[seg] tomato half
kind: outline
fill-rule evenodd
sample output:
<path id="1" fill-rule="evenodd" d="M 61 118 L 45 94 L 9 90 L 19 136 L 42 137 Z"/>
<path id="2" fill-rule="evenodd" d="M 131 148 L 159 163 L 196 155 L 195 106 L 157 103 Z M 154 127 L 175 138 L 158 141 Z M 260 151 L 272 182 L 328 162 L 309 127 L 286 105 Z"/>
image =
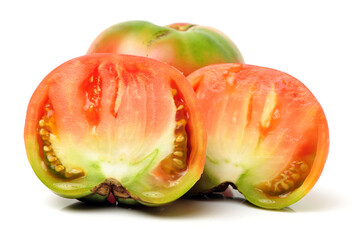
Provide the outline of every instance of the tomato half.
<path id="1" fill-rule="evenodd" d="M 328 127 L 325 115 L 319 103 L 309 90 L 299 81 L 291 76 L 279 71 L 262 67 L 242 64 L 220 64 L 203 68 L 189 75 L 188 79 L 192 84 L 197 96 L 206 124 L 208 139 L 205 169 L 201 179 L 192 190 L 192 192 L 209 192 L 215 190 L 223 190 L 230 184 L 238 189 L 250 202 L 263 208 L 278 209 L 291 205 L 303 197 L 314 186 L 322 171 L 328 154 L 329 142 L 329 136 Z"/>
<path id="2" fill-rule="evenodd" d="M 114 53 L 127 54 L 147 57 L 156 59 L 167 63 L 175 67 L 186 75 L 200 68 L 211 64 L 218 63 L 244 62 L 241 54 L 236 45 L 225 34 L 214 28 L 185 23 L 177 23 L 166 26 L 160 26 L 144 21 L 129 21 L 116 24 L 106 29 L 94 40 L 87 53 Z"/>
<path id="3" fill-rule="evenodd" d="M 135 200 L 147 205 L 158 205 L 175 200 L 189 190 L 200 177 L 204 164 L 206 138 L 195 95 L 191 86 L 180 72 L 166 64 L 148 58 L 111 54 L 92 54 L 71 60 L 63 64 L 48 74 L 35 91 L 28 105 L 24 134 L 26 149 L 29 161 L 39 179 L 54 192 L 65 197 L 101 201 L 112 195 L 119 200 Z"/>

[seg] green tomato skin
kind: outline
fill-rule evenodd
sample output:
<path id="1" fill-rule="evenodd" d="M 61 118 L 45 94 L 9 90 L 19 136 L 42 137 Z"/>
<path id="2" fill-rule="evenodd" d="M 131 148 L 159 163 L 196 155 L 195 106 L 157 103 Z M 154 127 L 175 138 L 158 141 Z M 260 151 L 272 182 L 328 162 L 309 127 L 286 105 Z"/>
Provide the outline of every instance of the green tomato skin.
<path id="1" fill-rule="evenodd" d="M 117 24 L 110 27 L 101 33 L 93 42 L 88 50 L 88 54 L 95 53 L 115 53 L 142 56 L 156 59 L 169 64 L 181 71 L 185 76 L 200 68 L 211 64 L 222 63 L 244 63 L 243 57 L 235 44 L 223 33 L 218 30 L 213 28 L 184 23 L 178 23 L 165 26 L 160 26 L 144 21 L 129 21 Z"/>

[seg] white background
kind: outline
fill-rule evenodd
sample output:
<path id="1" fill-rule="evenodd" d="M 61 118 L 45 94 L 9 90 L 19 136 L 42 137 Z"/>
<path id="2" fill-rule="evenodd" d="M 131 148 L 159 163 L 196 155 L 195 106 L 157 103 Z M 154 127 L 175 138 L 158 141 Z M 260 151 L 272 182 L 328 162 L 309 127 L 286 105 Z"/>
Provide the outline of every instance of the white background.
<path id="1" fill-rule="evenodd" d="M 123 1 L 1 1 L 0 6 L 0 114 L 0 181 L 0 239 L 19 239 L 23 237 L 30 239 L 129 239 L 213 239 L 217 238 L 250 239 L 311 239 L 333 237 L 348 239 L 361 239 L 360 227 L 361 183 L 361 140 L 361 92 L 360 88 L 361 76 L 361 13 L 356 1 L 253 1 L 185 1 L 139 1 L 135 0 Z M 35 176 L 26 157 L 23 139 L 23 129 L 27 104 L 36 87 L 46 74 L 65 61 L 84 54 L 95 37 L 103 30 L 113 24 L 130 20 L 146 20 L 162 26 L 180 21 L 215 27 L 227 34 L 239 47 L 247 63 L 273 68 L 289 73 L 304 83 L 315 95 L 323 107 L 329 122 L 330 134 L 330 153 L 322 175 L 312 191 L 297 203 L 281 211 L 270 211 L 254 207 L 240 199 L 230 200 L 214 199 L 206 201 L 183 199 L 159 208 L 92 207 L 73 200 L 61 198 L 49 191 Z"/>

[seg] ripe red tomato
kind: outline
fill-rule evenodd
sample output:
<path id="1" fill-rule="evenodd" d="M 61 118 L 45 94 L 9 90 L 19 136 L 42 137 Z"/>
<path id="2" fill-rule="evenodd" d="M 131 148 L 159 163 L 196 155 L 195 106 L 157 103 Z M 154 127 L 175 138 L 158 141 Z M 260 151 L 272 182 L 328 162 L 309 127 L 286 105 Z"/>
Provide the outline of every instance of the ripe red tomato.
<path id="1" fill-rule="evenodd" d="M 26 119 L 24 136 L 28 159 L 36 174 L 43 183 L 56 193 L 65 197 L 92 200 L 104 200 L 111 194 L 120 201 L 132 199 L 147 205 L 158 205 L 175 200 L 189 190 L 200 177 L 204 164 L 206 138 L 195 96 L 190 84 L 180 72 L 166 64 L 148 58 L 110 54 L 93 54 L 70 60 L 52 71 L 40 84 L 35 91 L 29 103 Z"/>
<path id="2" fill-rule="evenodd" d="M 218 30 L 213 28 L 184 23 L 173 24 L 166 26 L 158 26 L 148 22 L 142 21 L 129 21 L 114 25 L 104 31 L 97 37 L 89 48 L 88 53 L 115 53 L 135 55 L 153 58 L 167 63 L 175 67 L 187 75 L 199 68 L 216 63 L 221 63 L 244 62 L 241 54 L 235 44 L 224 34 Z"/>
<path id="3" fill-rule="evenodd" d="M 290 205 L 297 201 L 310 191 L 320 176 L 328 154 L 329 140 L 328 125 L 323 111 L 319 103 L 309 90 L 300 82 L 291 76 L 276 70 L 261 67 L 242 64 L 218 64 L 199 69 L 187 77 L 192 84 L 197 96 L 206 124 L 208 139 L 205 168 L 201 179 L 192 190 L 192 192 L 209 192 L 215 189 L 224 189 L 227 184 L 234 186 L 252 203 L 264 208 L 279 209 Z"/>

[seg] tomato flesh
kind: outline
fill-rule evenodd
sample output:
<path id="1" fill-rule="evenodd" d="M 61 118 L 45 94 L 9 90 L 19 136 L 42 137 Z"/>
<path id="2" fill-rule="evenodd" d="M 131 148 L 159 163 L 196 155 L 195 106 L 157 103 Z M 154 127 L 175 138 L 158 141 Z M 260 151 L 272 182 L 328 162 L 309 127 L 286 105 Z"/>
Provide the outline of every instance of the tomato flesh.
<path id="1" fill-rule="evenodd" d="M 175 69 L 163 63 L 147 58 L 113 54 L 93 54 L 68 61 L 51 72 L 37 88 L 29 104 L 25 127 L 25 143 L 29 160 L 36 174 L 53 191 L 63 196 L 72 198 L 99 199 L 99 195 L 104 195 L 105 200 L 110 194 L 119 199 L 134 199 L 144 204 L 155 205 L 172 201 L 184 194 L 199 178 L 203 169 L 205 150 L 205 134 L 192 88 L 183 75 Z"/>
<path id="2" fill-rule="evenodd" d="M 205 169 L 201 179 L 194 188 L 192 192 L 208 192 L 223 183 L 233 183 L 244 196 L 250 201 L 256 205 L 266 208 L 282 208 L 299 200 L 313 187 L 321 173 L 327 157 L 329 137 L 326 118 L 320 105 L 310 91 L 300 82 L 291 76 L 276 70 L 261 67 L 242 64 L 217 64 L 200 69 L 188 76 L 196 92 L 206 123 L 208 139 Z"/>

